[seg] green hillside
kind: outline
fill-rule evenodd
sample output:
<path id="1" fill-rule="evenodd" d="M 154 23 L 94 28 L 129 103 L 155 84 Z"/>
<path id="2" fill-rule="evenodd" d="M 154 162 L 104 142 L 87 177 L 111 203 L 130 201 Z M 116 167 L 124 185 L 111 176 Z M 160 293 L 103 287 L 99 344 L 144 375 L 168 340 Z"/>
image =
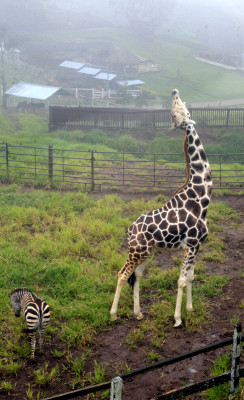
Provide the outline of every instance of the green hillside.
<path id="1" fill-rule="evenodd" d="M 177 87 L 180 89 L 183 98 L 187 99 L 189 105 L 191 102 L 214 101 L 219 101 L 227 99 L 239 99 L 244 97 L 243 91 L 244 81 L 244 72 L 224 69 L 203 63 L 194 59 L 198 54 L 198 48 L 202 48 L 203 44 L 190 41 L 186 41 L 182 45 L 171 37 L 158 37 L 151 41 L 143 40 L 134 37 L 127 32 L 121 30 L 109 29 L 96 29 L 92 30 L 87 30 L 71 31 L 66 34 L 66 41 L 75 39 L 90 43 L 112 43 L 133 53 L 152 60 L 160 65 L 160 71 L 138 75 L 145 83 L 144 88 L 152 91 L 159 96 L 165 101 L 169 99 L 172 88 Z M 63 32 L 57 32 L 53 39 L 59 41 L 65 40 Z M 42 40 L 46 39 L 46 34 L 43 35 Z"/>
<path id="2" fill-rule="evenodd" d="M 85 43 L 91 52 L 96 49 L 102 44 L 112 44 L 121 49 L 140 56 L 146 59 L 151 59 L 160 66 L 160 71 L 141 74 L 134 76 L 125 75 L 128 78 L 137 78 L 143 80 L 146 84 L 142 87 L 156 96 L 155 103 L 166 106 L 170 104 L 170 98 L 171 90 L 176 87 L 180 90 L 182 99 L 186 100 L 189 105 L 194 102 L 204 102 L 240 99 L 244 97 L 243 91 L 244 83 L 244 71 L 228 70 L 197 61 L 194 57 L 199 55 L 199 49 L 204 47 L 204 44 L 189 40 L 179 42 L 169 35 L 162 37 L 157 37 L 150 41 L 136 38 L 126 31 L 121 29 L 108 28 L 86 29 L 64 31 L 56 30 L 52 27 L 52 31 L 45 31 L 40 34 L 33 34 L 32 41 L 34 49 L 34 43 L 51 44 L 55 49 L 55 43 L 59 44 L 70 42 L 76 42 Z M 30 71 L 16 71 L 6 68 L 6 76 L 9 87 L 15 79 L 25 81 L 32 81 L 36 83 L 44 83 L 41 74 L 35 77 L 30 75 Z M 46 58 L 47 54 L 43 52 L 39 54 L 40 60 Z M 55 67 L 52 71 L 48 70 L 46 72 L 55 75 Z M 55 60 L 55 54 L 52 54 L 53 59 Z M 56 70 L 58 70 L 58 60 Z"/>

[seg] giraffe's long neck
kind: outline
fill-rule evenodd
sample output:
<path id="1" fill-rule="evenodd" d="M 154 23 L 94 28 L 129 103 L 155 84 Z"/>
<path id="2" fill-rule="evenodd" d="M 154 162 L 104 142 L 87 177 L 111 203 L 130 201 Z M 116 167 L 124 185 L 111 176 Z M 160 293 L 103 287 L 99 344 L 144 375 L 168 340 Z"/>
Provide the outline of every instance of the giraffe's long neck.
<path id="1" fill-rule="evenodd" d="M 186 164 L 186 171 L 187 175 L 186 182 L 175 192 L 178 193 L 181 189 L 188 188 L 192 188 L 198 198 L 201 198 L 207 196 L 210 200 L 212 187 L 212 182 L 210 166 L 207 159 L 203 146 L 199 137 L 193 125 L 191 124 L 187 124 L 185 132 L 185 138 L 183 148 L 185 156 Z M 192 198 L 196 197 L 192 191 Z"/>

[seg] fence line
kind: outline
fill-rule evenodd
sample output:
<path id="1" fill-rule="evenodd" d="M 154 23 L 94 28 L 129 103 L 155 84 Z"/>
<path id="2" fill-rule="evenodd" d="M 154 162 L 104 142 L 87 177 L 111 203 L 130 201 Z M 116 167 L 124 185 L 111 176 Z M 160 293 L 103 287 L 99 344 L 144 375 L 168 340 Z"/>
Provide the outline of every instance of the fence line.
<path id="1" fill-rule="evenodd" d="M 178 390 L 177 389 L 151 400 L 175 400 L 194 393 L 198 393 L 204 390 L 224 383 L 231 380 L 230 389 L 230 394 L 232 395 L 238 391 L 239 383 L 239 377 L 244 377 L 244 367 L 240 368 L 240 344 L 244 339 L 242 335 L 241 325 L 239 323 L 234 330 L 233 338 L 229 338 L 189 352 L 181 354 L 172 358 L 166 359 L 139 369 L 122 374 L 118 377 L 123 381 L 132 377 L 143 374 L 147 372 L 191 358 L 195 356 L 233 344 L 232 355 L 232 365 L 231 370 L 225 373 L 211 378 L 207 380 L 198 382 L 187 386 Z M 88 394 L 93 393 L 111 388 L 113 395 L 109 399 L 116 400 L 121 400 L 121 390 L 116 391 L 116 386 L 119 385 L 119 390 L 121 387 L 121 381 L 118 382 L 117 376 L 110 382 L 106 382 L 93 386 L 88 386 L 88 387 L 46 398 L 43 400 L 64 400 L 71 399 Z M 116 398 L 116 392 L 118 393 Z"/>
<path id="2" fill-rule="evenodd" d="M 152 128 L 153 129 L 168 129 L 171 125 L 171 109 L 142 109 L 99 107 L 77 107 L 49 106 L 49 129 L 52 130 L 60 127 L 91 128 L 124 129 Z M 244 127 L 244 108 L 189 108 L 192 118 L 196 122 L 198 126 L 219 127 Z"/>
<path id="3" fill-rule="evenodd" d="M 0 143 L 0 181 L 31 181 L 41 185 L 49 182 L 58 186 L 69 186 L 78 185 L 80 189 L 95 189 L 124 187 L 166 189 L 176 189 L 183 183 L 186 177 L 185 164 L 181 153 L 156 153 L 152 154 L 129 152 L 103 152 L 61 149 L 55 149 L 51 146 L 47 147 L 38 147 L 18 145 L 13 145 L 6 143 Z M 237 153 L 233 154 L 207 154 L 211 166 L 215 188 L 237 188 L 244 187 L 244 153 Z"/>

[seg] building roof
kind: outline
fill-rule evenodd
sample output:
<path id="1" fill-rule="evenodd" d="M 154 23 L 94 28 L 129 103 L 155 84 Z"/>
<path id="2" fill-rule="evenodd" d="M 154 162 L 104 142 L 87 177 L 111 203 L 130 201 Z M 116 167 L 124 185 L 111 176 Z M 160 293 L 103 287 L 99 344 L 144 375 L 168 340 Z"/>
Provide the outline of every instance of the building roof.
<path id="1" fill-rule="evenodd" d="M 118 75 L 107 72 L 101 72 L 97 74 L 94 78 L 98 79 L 111 81 L 112 80 Z"/>
<path id="2" fill-rule="evenodd" d="M 82 68 L 86 64 L 77 62 L 69 61 L 65 61 L 63 62 L 62 62 L 59 66 L 73 69 L 78 70 Z"/>
<path id="3" fill-rule="evenodd" d="M 118 84 L 124 86 L 132 86 L 141 85 L 145 83 L 143 81 L 134 79 L 135 80 L 123 80 L 117 81 Z"/>
<path id="4" fill-rule="evenodd" d="M 19 82 L 19 83 L 15 85 L 5 92 L 5 94 L 13 95 L 21 97 L 25 97 L 34 99 L 45 100 L 47 99 L 61 89 L 61 87 L 46 86 L 28 83 L 23 82 Z"/>
<path id="5" fill-rule="evenodd" d="M 77 72 L 82 73 L 90 75 L 94 75 L 98 74 L 101 70 L 101 69 L 89 67 L 84 67 Z"/>

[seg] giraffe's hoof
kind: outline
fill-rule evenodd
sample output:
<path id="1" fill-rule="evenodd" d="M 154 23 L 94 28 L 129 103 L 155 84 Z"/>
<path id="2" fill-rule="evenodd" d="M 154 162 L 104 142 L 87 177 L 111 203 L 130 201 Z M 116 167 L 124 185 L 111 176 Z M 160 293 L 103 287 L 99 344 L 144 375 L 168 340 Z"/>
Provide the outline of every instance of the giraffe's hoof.
<path id="1" fill-rule="evenodd" d="M 117 319 L 117 314 L 115 313 L 116 314 L 111 313 L 110 316 L 111 314 L 111 321 L 116 321 Z"/>
<path id="2" fill-rule="evenodd" d="M 192 305 L 190 306 L 186 306 L 186 310 L 189 312 L 192 312 L 193 310 L 193 306 Z"/>
<path id="3" fill-rule="evenodd" d="M 141 312 L 137 315 L 135 314 L 137 320 L 142 320 L 144 317 L 142 313 Z"/>
<path id="4" fill-rule="evenodd" d="M 180 329 L 183 328 L 183 324 L 181 319 L 176 319 L 175 321 L 174 328 Z"/>

